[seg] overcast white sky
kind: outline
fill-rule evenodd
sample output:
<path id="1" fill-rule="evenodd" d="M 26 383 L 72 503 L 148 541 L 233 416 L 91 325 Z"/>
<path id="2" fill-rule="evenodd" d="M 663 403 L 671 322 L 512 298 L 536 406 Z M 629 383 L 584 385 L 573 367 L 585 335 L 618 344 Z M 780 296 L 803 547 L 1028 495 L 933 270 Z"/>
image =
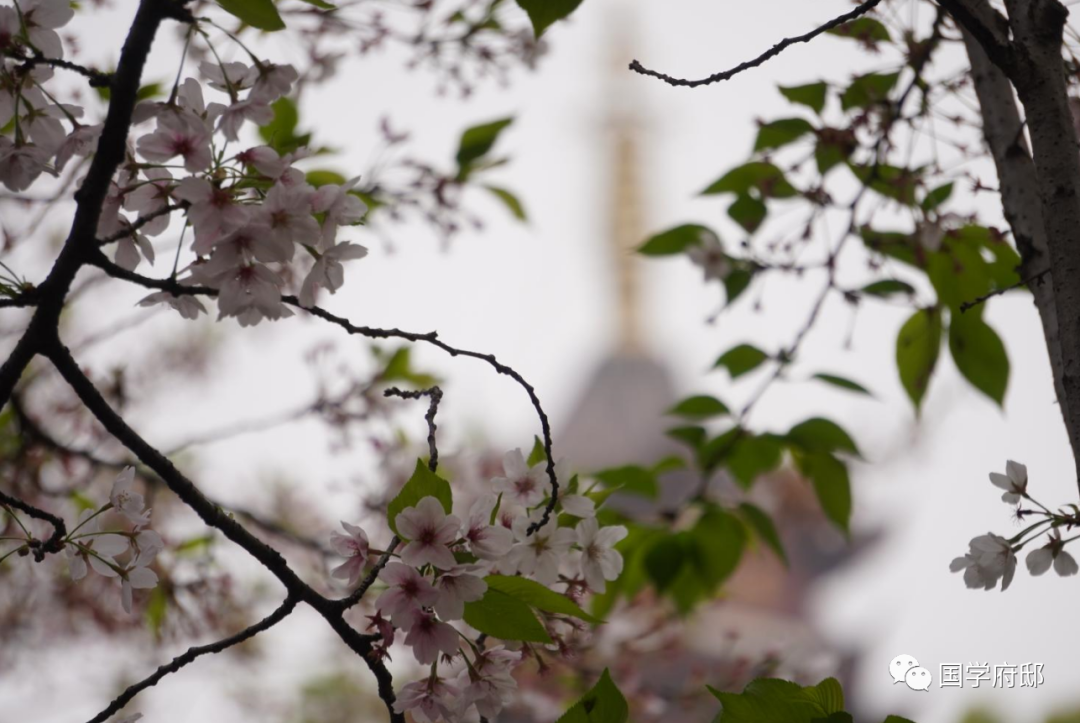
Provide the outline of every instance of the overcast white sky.
<path id="1" fill-rule="evenodd" d="M 1033 492 L 1048 504 L 1075 500 L 1071 457 L 1054 396 L 1037 317 L 1028 297 L 1017 295 L 992 302 L 987 319 L 1003 334 L 1014 366 L 1004 414 L 964 383 L 944 356 L 918 426 L 896 378 L 893 340 L 906 313 L 892 308 L 865 310 L 857 318 L 853 350 L 842 351 L 849 318 L 841 303 L 828 306 L 830 323 L 811 337 L 802 355 L 804 371 L 846 372 L 877 391 L 877 402 L 799 386 L 766 398 L 754 415 L 761 428 L 780 429 L 813 413 L 825 413 L 852 431 L 870 463 L 855 466 L 856 529 L 885 529 L 882 546 L 829 583 L 814 600 L 815 616 L 835 643 L 865 651 L 857 694 L 874 713 L 900 712 L 923 723 L 953 722 L 970 705 L 994 707 L 1010 722 L 1041 721 L 1050 710 L 1077 701 L 1080 673 L 1073 657 L 1076 579 L 1032 578 L 1021 570 L 1008 593 L 969 591 L 947 565 L 977 533 L 1012 530 L 1008 510 L 986 480 L 1010 458 L 1027 463 Z M 462 127 L 514 113 L 519 119 L 499 143 L 514 159 L 498 180 L 522 196 L 533 221 L 523 228 L 491 204 L 487 232 L 460 237 L 446 253 L 423 228 L 398 229 L 392 255 L 373 238 L 356 238 L 373 249 L 369 258 L 348 268 L 346 287 L 326 305 L 356 322 L 422 331 L 435 329 L 452 344 L 495 353 L 534 383 L 557 429 L 610 340 L 612 315 L 605 227 L 605 174 L 598 100 L 607 68 L 606 28 L 614 17 L 637 18 L 639 59 L 675 75 L 704 75 L 755 55 L 786 35 L 798 34 L 851 6 L 845 1 L 734 0 L 587 0 L 572 21 L 550 31 L 553 49 L 536 74 L 516 74 L 508 91 L 486 86 L 468 103 L 432 97 L 430 75 L 404 72 L 394 53 L 358 63 L 310 98 L 302 116 L 325 144 L 350 149 L 349 158 L 362 163 L 375 143 L 372 131 L 385 111 L 414 133 L 425 156 L 450 158 Z M 695 220 L 726 229 L 728 242 L 739 239 L 726 224 L 723 202 L 693 198 L 704 185 L 746 157 L 754 135 L 753 120 L 791 110 L 774 87 L 869 70 L 868 59 L 844 41 L 828 38 L 789 51 L 769 64 L 723 85 L 688 92 L 635 76 L 626 82 L 651 119 L 654 136 L 647 152 L 648 215 L 652 229 Z M 647 324 L 654 352 L 670 366 L 682 392 L 708 391 L 734 401 L 747 391 L 718 374 L 704 374 L 719 352 L 743 340 L 778 343 L 799 323 L 812 288 L 769 283 L 761 314 L 744 305 L 711 328 L 703 321 L 716 305 L 717 292 L 698 283 L 698 271 L 682 260 L 647 264 Z M 311 393 L 301 354 L 328 331 L 312 324 L 241 331 L 229 322 L 217 331 L 242 338 L 217 382 L 203 392 L 223 423 L 293 406 Z M 448 378 L 444 417 L 459 439 L 481 431 L 496 447 L 525 445 L 537 430 L 524 394 L 483 365 L 420 348 L 418 360 Z M 206 450 L 204 469 L 216 469 L 214 493 L 226 499 L 270 474 L 293 479 L 343 477 L 356 459 L 323 459 L 320 427 L 303 425 L 288 432 L 246 438 Z M 939 663 L 1044 663 L 1045 684 L 1038 690 L 956 690 L 937 687 Z M 196 676 L 183 674 L 140 706 L 151 721 L 225 720 L 221 710 L 190 695 Z M 134 420 L 164 445 L 200 428 L 204 408 L 180 392 L 161 401 L 169 416 Z M 41 710 L 40 721 L 69 721 L 72 705 L 41 697 L 43 681 L 0 682 L 0 695 Z M 886 666 L 899 653 L 914 655 L 936 678 L 927 694 L 892 685 Z M 297 660 L 316 660 L 318 646 L 286 628 Z M 81 670 L 100 664 L 103 648 L 80 649 Z M 160 76 L 171 67 L 163 44 L 153 59 Z M 116 36 L 117 28 L 92 20 L 93 31 Z M 292 49 L 272 41 L 269 46 L 288 58 Z"/>

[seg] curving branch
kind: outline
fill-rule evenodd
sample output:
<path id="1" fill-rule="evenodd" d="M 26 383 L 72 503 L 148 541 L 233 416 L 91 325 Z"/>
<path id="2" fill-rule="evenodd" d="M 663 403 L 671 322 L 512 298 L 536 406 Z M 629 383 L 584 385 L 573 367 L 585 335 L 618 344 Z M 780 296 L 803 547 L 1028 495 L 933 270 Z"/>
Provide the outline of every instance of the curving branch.
<path id="1" fill-rule="evenodd" d="M 150 213 L 140 217 L 128 223 L 123 229 L 97 241 L 99 246 L 105 246 L 124 238 L 141 228 L 154 219 L 170 214 L 174 211 L 188 208 L 190 204 L 186 202 L 181 202 L 176 204 L 168 204 Z"/>
<path id="2" fill-rule="evenodd" d="M 166 676 L 176 672 L 201 656 L 223 652 L 229 648 L 244 642 L 269 629 L 289 616 L 298 604 L 298 600 L 290 595 L 282 604 L 269 615 L 260 621 L 229 637 L 210 644 L 192 647 L 182 654 L 174 658 L 170 663 L 161 665 L 155 672 L 142 680 L 129 686 L 103 710 L 87 722 L 89 723 L 102 723 L 121 710 L 142 691 L 155 685 Z"/>
<path id="3" fill-rule="evenodd" d="M 112 74 L 99 71 L 60 58 L 48 58 L 40 55 L 36 55 L 25 60 L 21 64 L 20 69 L 26 71 L 36 66 L 42 65 L 65 69 L 81 75 L 87 78 L 91 87 L 98 88 L 105 88 L 111 86 Z"/>
<path id="4" fill-rule="evenodd" d="M 46 554 L 59 552 L 63 547 L 63 539 L 67 534 L 65 522 L 60 518 L 0 491 L 0 505 L 20 510 L 32 518 L 47 522 L 53 527 L 53 531 L 49 538 L 43 541 L 31 539 L 27 544 L 32 551 L 36 561 L 41 562 Z"/>
<path id="5" fill-rule="evenodd" d="M 421 333 L 356 325 L 319 307 L 304 307 L 295 296 L 284 295 L 283 302 L 344 329 L 347 333 L 375 339 L 401 339 L 415 343 L 427 343 L 440 349 L 453 357 L 463 356 L 484 361 L 502 375 L 509 376 L 525 390 L 541 424 L 542 440 L 547 460 L 546 471 L 551 487 L 551 494 L 541 519 L 531 524 L 527 531 L 530 535 L 548 523 L 558 500 L 559 484 L 555 470 L 552 436 L 549 419 L 540 402 L 534 387 L 516 370 L 498 361 L 495 355 L 457 348 L 441 340 L 436 332 Z M 165 291 L 177 296 L 191 295 L 218 296 L 218 290 L 209 287 L 184 285 L 172 279 L 154 279 L 122 268 L 110 261 L 100 251 L 96 251 L 87 258 L 87 264 L 96 266 L 112 277 L 140 285 L 146 288 Z"/>
<path id="6" fill-rule="evenodd" d="M 760 66 L 792 45 L 799 43 L 805 43 L 830 30 L 866 14 L 879 5 L 882 0 L 867 0 L 853 10 L 834 18 L 803 35 L 785 38 L 754 59 L 744 62 L 730 69 L 696 80 L 676 78 L 645 67 L 636 59 L 630 63 L 629 69 L 639 74 L 659 79 L 672 86 L 697 87 L 727 80 L 744 71 Z"/>

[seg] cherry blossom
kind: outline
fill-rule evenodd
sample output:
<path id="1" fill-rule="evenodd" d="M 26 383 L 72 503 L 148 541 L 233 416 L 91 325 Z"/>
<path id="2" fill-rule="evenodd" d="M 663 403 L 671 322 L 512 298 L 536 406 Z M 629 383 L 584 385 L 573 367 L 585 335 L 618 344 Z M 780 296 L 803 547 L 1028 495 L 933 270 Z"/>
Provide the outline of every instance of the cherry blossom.
<path id="1" fill-rule="evenodd" d="M 436 661 L 440 652 L 446 655 L 452 655 L 458 652 L 458 633 L 452 626 L 440 621 L 431 613 L 416 607 L 409 613 L 407 625 L 400 625 L 401 629 L 406 630 L 405 644 L 411 647 L 416 660 L 424 666 Z"/>
<path id="2" fill-rule="evenodd" d="M 547 585 L 554 583 L 558 576 L 559 565 L 577 539 L 574 530 L 550 524 L 539 528 L 532 535 L 528 534 L 529 525 L 542 519 L 542 510 L 536 510 L 527 517 L 519 516 L 513 521 L 512 529 L 516 542 L 506 559 L 507 572 L 514 571 L 525 576 L 530 576 L 542 584 Z"/>
<path id="3" fill-rule="evenodd" d="M 291 186 L 278 183 L 269 189 L 263 202 L 257 209 L 256 213 L 259 221 L 267 226 L 274 237 L 283 241 L 307 244 L 315 244 L 321 232 L 318 223 L 312 214 L 312 197 L 315 189 L 307 183 Z"/>
<path id="4" fill-rule="evenodd" d="M 1017 505 L 1026 493 L 1027 483 L 1027 470 L 1025 465 L 1009 460 L 1006 465 L 1006 474 L 992 472 L 988 475 L 993 485 L 1006 491 L 1002 496 L 1002 500 L 1009 504 Z"/>
<path id="5" fill-rule="evenodd" d="M 716 280 L 723 281 L 731 271 L 731 263 L 724 251 L 723 246 L 719 238 L 710 231 L 702 231 L 698 243 L 690 246 L 685 253 L 694 264 L 702 268 L 705 281 Z"/>
<path id="6" fill-rule="evenodd" d="M 542 502 L 546 495 L 546 481 L 544 465 L 540 463 L 529 468 L 520 448 L 506 453 L 503 459 L 504 472 L 507 477 L 498 477 L 492 480 L 494 490 L 503 494 L 504 498 L 528 508 L 532 507 Z"/>
<path id="7" fill-rule="evenodd" d="M 510 701 L 518 686 L 512 675 L 512 668 L 521 661 L 521 654 L 507 650 L 502 645 L 484 651 L 477 656 L 471 667 L 462 670 L 456 682 L 462 692 L 458 704 L 459 716 L 463 717 L 469 706 L 475 706 L 480 716 L 492 721 Z"/>
<path id="8" fill-rule="evenodd" d="M 398 693 L 393 708 L 399 714 L 409 712 L 417 723 L 435 723 L 440 720 L 450 721 L 455 720 L 455 711 L 451 701 L 461 692 L 457 687 L 436 676 L 406 684 Z"/>
<path id="9" fill-rule="evenodd" d="M 559 502 L 564 512 L 577 517 L 586 518 L 590 518 L 595 517 L 596 512 L 595 507 L 595 502 L 590 498 L 586 496 L 577 494 L 568 494 L 559 496 Z"/>
<path id="10" fill-rule="evenodd" d="M 321 227 L 321 240 L 320 249 L 330 249 L 335 243 L 338 226 L 358 224 L 368 210 L 365 203 L 351 192 L 361 179 L 358 175 L 342 185 L 328 184 L 321 186 L 316 190 L 312 198 L 312 207 L 315 212 L 325 214 Z"/>
<path id="11" fill-rule="evenodd" d="M 969 552 L 962 557 L 955 558 L 950 565 L 950 569 L 953 573 L 964 569 L 964 582 L 968 588 L 994 589 L 1000 579 L 1002 592 L 1011 584 L 1016 568 L 1016 557 L 1010 542 L 1006 539 L 992 533 L 973 538 L 969 544 Z"/>
<path id="12" fill-rule="evenodd" d="M 338 554 L 347 558 L 345 562 L 334 569 L 331 573 L 333 577 L 347 580 L 347 584 L 351 587 L 357 584 L 365 566 L 370 548 L 368 538 L 364 530 L 357 526 L 341 521 L 342 526 L 348 534 L 343 535 L 335 531 L 331 533 L 330 541 L 331 545 Z"/>
<path id="13" fill-rule="evenodd" d="M 482 572 L 484 567 L 480 565 L 467 564 L 456 566 L 442 573 L 437 580 L 435 586 L 440 596 L 434 606 L 435 611 L 441 619 L 446 621 L 459 620 L 464 616 L 464 603 L 480 600 L 488 588 L 487 584 L 477 573 Z"/>
<path id="14" fill-rule="evenodd" d="M 102 123 L 92 125 L 79 125 L 72 133 L 67 136 L 57 151 L 54 163 L 57 172 L 62 171 L 73 156 L 85 157 L 90 155 L 96 147 L 102 128 Z"/>
<path id="15" fill-rule="evenodd" d="M 65 545 L 65 555 L 70 559 L 69 568 L 72 580 L 77 581 L 86 576 L 89 567 L 106 577 L 113 577 L 117 574 L 111 565 L 116 565 L 113 558 L 127 551 L 129 544 L 127 537 L 116 534 L 100 533 L 100 519 L 97 512 L 87 509 L 81 513 L 76 526 L 79 534 L 78 538 Z"/>
<path id="16" fill-rule="evenodd" d="M 1025 562 L 1030 574 L 1037 576 L 1041 575 L 1050 569 L 1051 565 L 1059 576 L 1066 577 L 1076 574 L 1080 569 L 1074 557 L 1064 550 L 1064 545 L 1061 539 L 1059 531 L 1055 529 L 1049 536 L 1049 542 L 1044 546 L 1030 552 L 1027 556 Z"/>
<path id="17" fill-rule="evenodd" d="M 161 291 L 150 294 L 138 302 L 139 306 L 147 307 L 159 304 L 166 304 L 180 313 L 181 317 L 188 319 L 196 319 L 200 313 L 207 313 L 206 308 L 196 297 L 188 295 L 176 296 L 168 292 Z"/>
<path id="18" fill-rule="evenodd" d="M 441 502 L 436 497 L 428 496 L 420 500 L 415 507 L 408 507 L 396 516 L 395 524 L 400 535 L 409 542 L 400 553 L 402 561 L 408 565 L 419 567 L 425 564 L 431 564 L 443 570 L 449 570 L 458 564 L 448 545 L 457 539 L 461 524 L 457 517 L 446 514 Z"/>
<path id="19" fill-rule="evenodd" d="M 470 551 L 480 559 L 494 561 L 503 558 L 513 545 L 513 533 L 504 526 L 489 524 L 497 501 L 496 495 L 488 493 L 476 500 L 471 507 L 464 535 Z"/>
<path id="20" fill-rule="evenodd" d="M 140 216 L 148 216 L 161 211 L 172 202 L 173 177 L 167 168 L 147 168 L 143 172 L 147 180 L 136 188 L 125 194 L 123 201 L 123 209 L 136 212 Z M 139 230 L 148 236 L 158 236 L 168 228 L 170 221 L 168 214 L 162 214 L 146 223 Z"/>
<path id="21" fill-rule="evenodd" d="M 576 528 L 577 543 L 581 548 L 581 571 L 590 589 L 601 595 L 606 589 L 605 580 L 610 581 L 617 579 L 623 568 L 623 559 L 620 553 L 613 549 L 614 545 L 626 537 L 628 533 L 627 527 L 619 525 L 600 528 L 596 518 L 589 518 L 581 521 Z"/>
<path id="22" fill-rule="evenodd" d="M 189 113 L 175 112 L 163 112 L 158 115 L 156 132 L 140 137 L 137 143 L 137 151 L 147 160 L 153 162 L 166 162 L 178 156 L 183 159 L 185 168 L 191 172 L 206 170 L 212 163 L 211 144 L 211 131 L 203 121 Z"/>
<path id="23" fill-rule="evenodd" d="M 119 574 L 121 581 L 121 598 L 123 609 L 128 613 L 132 613 L 133 603 L 133 589 L 151 589 L 157 585 L 158 577 L 154 572 L 146 567 L 133 564 L 131 567 L 123 569 Z"/>
<path id="24" fill-rule="evenodd" d="M 46 169 L 46 165 L 51 154 L 49 150 L 33 143 L 14 143 L 5 136 L 0 136 L 0 182 L 12 191 L 18 192 L 27 189 Z"/>
<path id="25" fill-rule="evenodd" d="M 150 518 L 150 510 L 144 510 L 144 500 L 142 495 L 133 491 L 135 469 L 128 465 L 115 479 L 110 496 L 110 501 L 114 508 L 134 524 L 142 526 L 149 524 Z"/>
<path id="26" fill-rule="evenodd" d="M 303 306 L 310 307 L 315 305 L 317 292 L 321 287 L 333 294 L 344 284 L 344 269 L 340 262 L 347 260 L 364 258 L 367 254 L 367 249 L 359 245 L 348 243 L 339 243 L 322 252 L 303 282 L 299 298 L 300 302 Z"/>
<path id="27" fill-rule="evenodd" d="M 207 254 L 224 234 L 245 224 L 248 218 L 248 210 L 237 203 L 233 193 L 226 189 L 213 185 L 204 178 L 188 177 L 179 183 L 174 192 L 176 197 L 191 204 L 187 214 L 195 229 L 195 243 L 192 248 L 199 254 Z"/>
<path id="28" fill-rule="evenodd" d="M 55 31 L 64 26 L 74 17 L 74 10 L 68 0 L 24 0 L 20 4 L 23 22 L 31 46 L 47 57 L 63 58 L 63 46 L 59 36 Z"/>
<path id="29" fill-rule="evenodd" d="M 414 567 L 398 562 L 389 562 L 379 573 L 378 578 L 389 586 L 376 600 L 375 605 L 378 611 L 389 616 L 395 625 L 405 631 L 412 622 L 411 613 L 423 607 L 430 607 L 437 602 L 439 595 L 428 580 L 421 575 Z"/>

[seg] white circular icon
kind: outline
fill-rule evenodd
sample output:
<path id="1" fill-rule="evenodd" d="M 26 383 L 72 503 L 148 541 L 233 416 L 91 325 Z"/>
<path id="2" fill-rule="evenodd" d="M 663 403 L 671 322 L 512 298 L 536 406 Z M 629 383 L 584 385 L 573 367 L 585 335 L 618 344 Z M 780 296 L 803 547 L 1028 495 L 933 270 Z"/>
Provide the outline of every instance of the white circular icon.
<path id="1" fill-rule="evenodd" d="M 891 661 L 889 671 L 895 683 L 905 682 L 905 678 L 909 670 L 918 667 L 918 663 L 916 659 L 909 655 L 903 654 L 897 656 Z"/>
<path id="2" fill-rule="evenodd" d="M 928 690 L 931 684 L 932 677 L 929 671 L 923 667 L 913 667 L 906 672 L 905 681 L 909 688 L 916 690 Z"/>

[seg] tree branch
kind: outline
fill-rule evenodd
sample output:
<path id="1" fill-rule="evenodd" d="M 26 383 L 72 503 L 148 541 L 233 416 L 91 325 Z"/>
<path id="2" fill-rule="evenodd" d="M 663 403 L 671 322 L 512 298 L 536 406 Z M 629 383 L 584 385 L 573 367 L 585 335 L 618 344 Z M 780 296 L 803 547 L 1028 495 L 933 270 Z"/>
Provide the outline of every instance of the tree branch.
<path id="1" fill-rule="evenodd" d="M 857 18 L 869 12 L 881 2 L 881 0 L 867 0 L 856 8 L 849 12 L 834 18 L 804 35 L 785 38 L 757 57 L 722 72 L 716 73 L 705 78 L 694 80 L 676 78 L 645 67 L 636 59 L 630 63 L 629 69 L 639 74 L 657 78 L 672 86 L 697 87 L 727 80 L 744 71 L 761 65 L 782 52 L 791 45 L 808 42 L 825 32 Z"/>
<path id="2" fill-rule="evenodd" d="M 419 333 L 393 329 L 358 326 L 319 307 L 304 307 L 295 296 L 283 295 L 282 301 L 343 329 L 351 335 L 357 335 L 375 339 L 401 339 L 415 343 L 427 343 L 444 351 L 453 357 L 463 356 L 484 361 L 502 375 L 509 376 L 525 390 L 538 416 L 541 426 L 543 444 L 547 460 L 546 471 L 551 487 L 551 494 L 541 519 L 531 524 L 527 530 L 530 535 L 548 523 L 558 500 L 559 484 L 556 474 L 550 423 L 533 386 L 526 381 L 523 376 L 512 368 L 498 361 L 494 355 L 457 348 L 442 341 L 436 332 Z M 162 290 L 177 295 L 194 295 L 217 296 L 218 290 L 209 287 L 187 286 L 171 279 L 153 279 L 122 268 L 107 259 L 99 250 L 87 258 L 87 263 L 99 267 L 111 276 L 152 289 Z"/>
<path id="3" fill-rule="evenodd" d="M 112 80 L 112 74 L 99 71 L 65 60 L 57 58 L 47 58 L 38 54 L 23 61 L 20 68 L 27 71 L 38 65 L 45 65 L 68 70 L 82 75 L 88 79 L 90 87 L 101 88 L 109 87 Z"/>
<path id="4" fill-rule="evenodd" d="M 102 723 L 121 710 L 137 695 L 144 690 L 155 685 L 167 675 L 178 671 L 201 656 L 218 653 L 246 641 L 271 628 L 292 613 L 298 603 L 297 599 L 290 594 L 277 609 L 260 621 L 229 637 L 210 644 L 192 647 L 182 654 L 176 657 L 169 663 L 161 666 L 150 676 L 128 687 L 103 710 L 87 722 L 89 723 Z"/>
<path id="5" fill-rule="evenodd" d="M 63 539 L 67 534 L 65 522 L 60 518 L 0 491 L 0 505 L 14 508 L 19 510 L 31 517 L 49 523 L 53 529 L 51 536 L 46 541 L 32 540 L 28 541 L 28 545 L 32 549 L 35 560 L 41 562 L 46 554 L 59 552 L 63 547 Z"/>

